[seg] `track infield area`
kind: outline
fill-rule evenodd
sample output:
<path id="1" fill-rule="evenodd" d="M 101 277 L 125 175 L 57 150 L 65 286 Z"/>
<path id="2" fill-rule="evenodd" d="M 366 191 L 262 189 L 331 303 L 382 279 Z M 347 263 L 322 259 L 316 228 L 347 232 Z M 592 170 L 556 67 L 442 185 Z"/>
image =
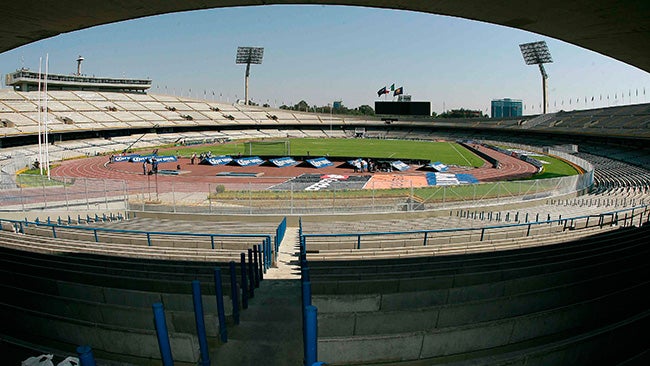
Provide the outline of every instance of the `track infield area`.
<path id="1" fill-rule="evenodd" d="M 412 182 L 433 173 L 417 165 L 410 165 L 406 171 L 378 172 L 355 172 L 354 168 L 336 156 L 356 156 L 378 160 L 382 158 L 399 159 L 414 159 L 440 161 L 449 166 L 448 174 L 470 174 L 480 182 L 518 179 L 531 177 L 536 171 L 535 167 L 511 156 L 487 149 L 482 152 L 500 161 L 501 169 L 494 169 L 491 164 L 457 144 L 448 142 L 433 142 L 390 140 L 350 139 L 292 139 L 290 147 L 292 156 L 297 156 L 298 165 L 285 167 L 277 167 L 267 162 L 261 165 L 249 166 L 239 166 L 235 164 L 219 165 L 208 165 L 198 164 L 198 158 L 192 165 L 189 156 L 194 152 L 200 153 L 210 151 L 215 155 L 230 155 L 241 154 L 246 145 L 240 142 L 215 145 L 199 145 L 188 147 L 172 147 L 158 151 L 159 155 L 178 155 L 178 161 L 162 163 L 158 166 L 159 173 L 153 177 L 144 173 L 142 164 L 127 161 L 109 163 L 109 156 L 103 156 L 65 161 L 51 171 L 54 177 L 80 177 L 124 180 L 130 182 L 144 182 L 155 179 L 157 183 L 173 183 L 176 190 L 191 191 L 205 184 L 222 184 L 230 190 L 242 189 L 267 190 L 305 174 L 353 176 L 377 176 L 376 180 L 385 180 L 395 177 L 394 181 Z M 317 169 L 304 162 L 307 155 L 314 157 L 327 157 L 334 165 Z M 457 159 L 445 158 L 440 151 L 444 151 Z M 399 144 L 377 145 L 377 142 L 399 142 Z M 424 148 L 434 146 L 437 152 L 433 152 Z M 150 154 L 151 150 L 138 152 L 143 155 Z M 356 145 L 356 150 L 348 150 L 350 145 Z M 227 172 L 230 176 L 220 176 Z M 405 145 L 408 149 L 402 150 Z"/>

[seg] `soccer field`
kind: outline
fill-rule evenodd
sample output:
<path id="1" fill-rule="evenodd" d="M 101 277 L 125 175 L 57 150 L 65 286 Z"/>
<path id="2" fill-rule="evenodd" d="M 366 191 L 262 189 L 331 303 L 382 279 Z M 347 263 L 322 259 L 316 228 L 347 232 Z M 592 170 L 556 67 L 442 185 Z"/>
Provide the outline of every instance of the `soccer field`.
<path id="1" fill-rule="evenodd" d="M 397 140 L 360 139 L 289 139 L 290 155 L 286 152 L 283 144 L 255 145 L 251 148 L 244 142 L 236 142 L 206 147 L 190 147 L 183 149 L 178 149 L 181 155 L 191 155 L 194 151 L 198 154 L 202 152 L 211 151 L 213 155 L 250 155 L 274 155 L 347 157 L 360 157 L 380 159 L 406 159 L 439 161 L 445 164 L 476 167 L 482 166 L 483 160 L 455 142 L 440 142 Z"/>

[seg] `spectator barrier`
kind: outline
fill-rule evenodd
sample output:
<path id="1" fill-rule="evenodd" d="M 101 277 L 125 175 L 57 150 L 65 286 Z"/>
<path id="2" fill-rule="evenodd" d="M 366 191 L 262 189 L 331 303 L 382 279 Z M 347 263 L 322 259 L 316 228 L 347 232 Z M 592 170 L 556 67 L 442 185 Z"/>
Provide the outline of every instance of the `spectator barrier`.
<path id="1" fill-rule="evenodd" d="M 636 224 L 635 219 L 639 218 L 639 227 L 642 223 L 644 218 L 648 219 L 648 204 L 634 207 L 592 215 L 587 215 L 564 218 L 560 216 L 556 219 L 551 219 L 549 216 L 547 220 L 514 224 L 496 225 L 474 228 L 458 228 L 402 231 L 380 232 L 342 233 L 314 233 L 304 234 L 300 229 L 300 235 L 301 249 L 306 250 L 310 238 L 356 238 L 355 249 L 363 249 L 362 238 L 367 238 L 371 241 L 376 241 L 378 237 L 390 235 L 394 236 L 420 234 L 422 235 L 422 246 L 427 246 L 428 239 L 430 234 L 439 233 L 456 233 L 461 232 L 476 233 L 480 233 L 480 237 L 479 241 L 483 241 L 489 231 L 502 229 L 524 227 L 526 228 L 526 237 L 530 236 L 531 230 L 534 226 L 549 225 L 562 225 L 562 231 L 569 229 L 571 230 L 575 229 L 574 223 L 579 220 L 584 220 L 585 224 L 584 229 L 592 227 L 604 227 L 608 218 L 611 225 L 618 225 L 622 219 L 623 225 L 632 225 Z"/>

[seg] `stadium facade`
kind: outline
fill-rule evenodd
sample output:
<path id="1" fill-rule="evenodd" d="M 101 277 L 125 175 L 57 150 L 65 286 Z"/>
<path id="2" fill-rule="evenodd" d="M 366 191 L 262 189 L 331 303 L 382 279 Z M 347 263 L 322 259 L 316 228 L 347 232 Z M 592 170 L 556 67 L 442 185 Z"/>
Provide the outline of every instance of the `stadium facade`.
<path id="1" fill-rule="evenodd" d="M 47 75 L 25 69 L 21 69 L 5 75 L 5 84 L 12 87 L 16 91 L 35 91 L 39 90 L 39 78 L 42 85 L 47 81 L 47 86 L 48 90 L 68 90 L 89 91 L 116 92 L 145 93 L 151 86 L 152 81 L 148 79 L 116 78 L 81 75 L 47 74 Z"/>

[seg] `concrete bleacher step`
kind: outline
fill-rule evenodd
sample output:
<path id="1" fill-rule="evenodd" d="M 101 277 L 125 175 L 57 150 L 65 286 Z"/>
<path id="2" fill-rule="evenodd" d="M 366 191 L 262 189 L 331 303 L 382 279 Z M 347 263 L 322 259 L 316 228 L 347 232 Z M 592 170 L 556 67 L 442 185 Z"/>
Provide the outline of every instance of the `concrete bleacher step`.
<path id="1" fill-rule="evenodd" d="M 302 337 L 301 295 L 300 280 L 269 280 L 265 278 L 255 292 L 255 297 L 249 300 L 249 307 L 241 312 L 241 323 L 228 329 L 228 342 L 221 345 L 211 352 L 211 360 L 214 365 L 267 365 L 290 366 L 301 365 L 303 357 Z"/>
<path id="2" fill-rule="evenodd" d="M 299 232 L 297 227 L 287 227 L 286 229 L 284 238 L 279 247 L 277 262 L 275 267 L 269 269 L 265 275 L 265 278 L 272 279 L 290 279 L 295 280 L 300 278 L 299 255 Z"/>

